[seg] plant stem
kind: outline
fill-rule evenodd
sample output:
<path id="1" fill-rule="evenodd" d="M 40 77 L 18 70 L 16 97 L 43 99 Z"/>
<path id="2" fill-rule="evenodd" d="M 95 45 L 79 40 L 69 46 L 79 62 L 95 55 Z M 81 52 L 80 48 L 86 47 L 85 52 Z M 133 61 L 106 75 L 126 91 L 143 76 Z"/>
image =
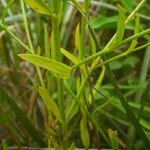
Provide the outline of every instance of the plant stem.
<path id="1" fill-rule="evenodd" d="M 79 67 L 81 65 L 87 62 L 92 59 L 96 58 L 105 54 L 117 47 L 110 47 L 108 46 L 112 43 L 116 36 L 116 34 L 114 35 L 102 51 L 101 52 L 101 47 L 98 41 L 97 39 L 96 41 L 96 36 L 95 32 L 92 28 L 89 21 L 88 22 L 88 17 L 87 19 L 86 15 L 82 9 L 82 8 L 76 0 L 71 0 L 71 1 L 74 5 L 80 12 L 82 15 L 87 21 L 88 27 L 91 33 L 91 35 L 92 35 L 97 47 L 98 47 L 100 48 L 96 51 L 100 51 L 99 52 L 86 58 L 82 60 L 77 64 L 72 67 L 74 68 Z M 122 41 L 118 46 L 118 47 L 127 43 L 133 40 L 146 34 L 150 33 L 150 29 L 146 29 L 148 30 L 144 30 L 144 31 L 134 35 Z M 146 0 L 142 0 L 139 4 L 128 17 L 126 20 L 125 24 L 127 24 L 135 14 L 144 4 Z"/>
<path id="2" fill-rule="evenodd" d="M 13 38 L 19 43 L 21 43 L 19 44 L 23 46 L 21 47 L 24 47 L 28 52 L 32 53 L 32 50 L 26 45 L 16 36 L 12 33 L 14 32 L 12 32 L 8 29 L 7 28 L 5 25 L 1 24 L 0 23 L 0 27 L 5 31 Z"/>
<path id="3" fill-rule="evenodd" d="M 30 50 L 31 48 L 32 53 L 34 53 L 34 49 L 32 43 L 29 31 L 27 18 L 26 15 L 24 2 L 21 0 L 20 1 L 21 7 L 23 16 L 24 24 L 26 32 L 27 38 L 29 44 Z"/>
<path id="4" fill-rule="evenodd" d="M 117 83 L 113 73 L 110 68 L 109 64 L 104 65 L 106 66 L 106 72 L 109 79 L 113 85 L 117 94 L 118 94 L 118 98 L 119 98 L 121 103 L 125 109 L 127 114 L 127 115 L 132 122 L 137 132 L 137 133 L 141 138 L 146 148 L 148 148 L 150 143 L 142 128 L 139 123 L 136 117 L 132 111 L 129 105 L 123 95 Z M 85 63 L 93 58 L 95 58 L 99 55 L 105 54 L 108 50 L 107 47 L 112 43 L 113 39 L 114 37 L 115 39 L 115 34 L 114 36 L 106 46 L 107 51 L 106 52 L 105 48 L 101 51 L 100 52 L 95 54 L 96 55 L 89 56 L 89 57 L 85 59 L 80 62 L 80 65 L 79 64 L 75 65 L 76 67 L 79 66 Z M 142 32 L 132 36 L 132 39 L 131 37 L 127 39 L 120 43 L 124 44 L 141 36 L 150 32 L 150 29 L 148 29 Z M 134 13 L 138 10 L 139 10 L 140 7 L 144 5 L 145 0 L 143 0 L 142 3 L 140 3 L 137 7 L 136 11 Z M 102 48 L 98 46 L 100 45 L 96 45 L 97 50 L 99 50 Z M 96 43 L 98 43 L 98 41 L 96 37 L 92 38 L 96 40 Z M 106 61 L 107 60 L 106 56 L 104 56 L 104 60 Z M 133 14 L 129 15 L 131 16 L 135 15 Z M 129 20 L 125 21 L 128 22 L 128 21 Z M 82 12 L 81 10 L 80 12 Z M 114 47 L 113 48 L 114 50 Z"/>
<path id="5" fill-rule="evenodd" d="M 61 60 L 60 45 L 60 29 L 59 31 L 60 25 L 60 21 L 58 16 L 61 15 L 56 13 L 58 13 L 61 6 L 61 0 L 57 0 L 59 1 L 52 0 L 52 7 L 53 13 L 54 13 L 56 17 L 53 17 L 52 20 L 52 34 L 54 43 L 53 47 L 53 49 L 54 47 L 53 52 L 54 50 L 52 59 L 59 61 Z M 58 77 L 57 77 L 58 93 L 58 100 L 59 108 L 62 120 L 63 120 L 62 126 L 63 134 L 64 145 L 64 149 L 67 149 L 67 139 L 66 141 L 67 133 L 67 125 L 65 109 L 64 94 L 64 90 L 63 79 L 62 79 Z M 62 13 L 61 11 L 60 13 Z"/>
<path id="6" fill-rule="evenodd" d="M 21 7 L 23 15 L 23 19 L 26 32 L 27 38 L 32 55 L 33 53 L 34 55 L 34 50 L 33 45 L 31 39 L 31 37 L 29 31 L 28 23 L 26 14 L 24 2 L 21 0 L 20 1 Z M 39 67 L 36 67 L 36 70 L 38 74 L 40 82 L 43 88 L 44 87 L 45 89 L 44 81 L 42 77 L 41 71 L 40 71 Z"/>
<path id="7" fill-rule="evenodd" d="M 125 109 L 127 114 L 127 115 L 132 122 L 134 127 L 135 127 L 136 130 L 138 135 L 140 136 L 146 148 L 148 148 L 150 143 L 150 142 L 144 132 L 136 117 L 132 111 L 129 105 L 123 95 L 119 87 L 118 86 L 113 73 L 110 68 L 109 64 L 104 65 L 106 66 L 106 72 L 108 77 L 113 85 L 115 89 L 116 95 L 117 93 L 119 100 L 120 98 L 121 103 Z"/>
<path id="8" fill-rule="evenodd" d="M 144 6 L 144 4 L 146 1 L 147 0 L 142 0 L 138 5 L 132 12 L 128 17 L 126 21 L 127 24 L 135 15 L 139 10 L 140 8 Z"/>
<path id="9" fill-rule="evenodd" d="M 102 51 L 100 51 L 99 50 L 102 48 L 99 46 L 98 45 L 98 44 L 95 45 L 99 47 L 98 51 L 100 52 L 97 53 L 86 58 L 82 60 L 77 64 L 74 65 L 73 68 L 76 68 L 83 64 L 84 64 L 89 61 L 100 56 L 102 56 L 107 53 L 116 48 L 114 47 L 109 48 L 111 49 L 107 49 L 107 45 Z M 124 45 L 125 44 L 135 39 L 143 36 L 150 33 L 150 28 L 146 30 L 145 30 L 130 37 L 122 41 L 118 46 Z"/>
<path id="10" fill-rule="evenodd" d="M 120 43 L 119 46 L 123 45 L 135 39 L 143 36 L 147 34 L 150 34 L 150 28 L 147 29 L 134 35 L 129 37 L 130 38 L 127 38 Z"/>
<path id="11" fill-rule="evenodd" d="M 84 55 L 85 42 L 86 32 L 86 21 L 87 19 L 82 15 L 81 25 L 81 29 L 80 42 L 79 58 L 80 59 L 82 59 Z M 87 15 L 90 2 L 89 0 L 84 0 L 83 8 L 85 13 L 85 15 Z"/>
<path id="12" fill-rule="evenodd" d="M 101 134 L 102 136 L 109 146 L 110 146 L 110 141 L 109 140 L 103 131 L 99 124 L 94 118 L 92 114 L 87 110 L 86 106 L 83 105 L 79 100 L 77 96 L 75 96 L 75 95 L 71 90 L 65 82 L 65 87 L 67 90 L 71 95 L 74 99 L 77 104 L 84 110 L 84 113 L 85 111 L 87 115 L 90 119 L 95 125 L 98 130 Z"/>
<path id="13" fill-rule="evenodd" d="M 110 68 L 109 64 L 105 64 L 106 68 L 106 71 L 108 78 L 111 82 L 114 87 L 116 94 L 117 92 L 118 98 L 119 98 L 121 103 L 126 111 L 127 115 L 132 122 L 134 127 L 135 127 L 136 130 L 138 135 L 140 136 L 145 146 L 145 148 L 148 148 L 150 143 L 150 142 L 147 137 L 144 131 L 143 130 L 143 129 L 139 123 L 138 120 L 132 111 L 129 105 L 123 95 L 117 83 L 113 73 Z M 106 56 L 105 55 L 103 56 L 105 61 L 107 60 Z M 100 47 L 97 47 L 97 49 L 100 49 Z M 96 38 L 95 39 L 98 41 Z"/>

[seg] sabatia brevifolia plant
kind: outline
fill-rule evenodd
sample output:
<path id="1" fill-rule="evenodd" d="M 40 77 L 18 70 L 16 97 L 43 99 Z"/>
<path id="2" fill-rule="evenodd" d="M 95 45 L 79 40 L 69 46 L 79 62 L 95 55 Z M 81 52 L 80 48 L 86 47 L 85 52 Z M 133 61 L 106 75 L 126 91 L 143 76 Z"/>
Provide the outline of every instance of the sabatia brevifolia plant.
<path id="1" fill-rule="evenodd" d="M 128 12 L 125 1 L 120 4 L 117 4 L 117 17 L 111 18 L 109 21 L 105 18 L 104 24 L 116 20 L 116 28 L 115 33 L 109 41 L 102 46 L 94 28 L 94 19 L 90 12 L 90 0 L 85 0 L 80 3 L 76 0 L 24 0 L 20 0 L 21 9 L 23 17 L 24 28 L 26 33 L 27 45 L 22 42 L 7 26 L 3 16 L 3 20 L 0 24 L 0 28 L 6 32 L 18 42 L 26 51 L 25 53 L 17 55 L 18 56 L 34 65 L 37 73 L 37 77 L 40 82 L 36 85 L 36 80 L 30 79 L 45 107 L 47 113 L 47 117 L 44 121 L 45 129 L 45 134 L 48 148 L 63 149 L 73 149 L 81 143 L 85 149 L 92 148 L 97 148 L 110 147 L 115 150 L 119 149 L 119 147 L 125 148 L 126 144 L 120 140 L 119 129 L 114 130 L 105 126 L 108 122 L 107 117 L 111 115 L 104 108 L 110 105 L 119 109 L 127 116 L 134 128 L 135 132 L 143 143 L 144 147 L 148 149 L 150 142 L 148 137 L 138 116 L 136 116 L 121 89 L 110 66 L 110 64 L 124 58 L 137 51 L 146 48 L 150 45 L 149 37 L 150 29 L 141 30 L 140 21 L 140 16 L 138 12 L 144 5 L 147 1 L 143 0 L 132 10 Z M 75 28 L 74 39 L 75 51 L 62 47 L 63 43 L 61 41 L 62 27 L 66 16 L 68 12 L 67 9 L 69 5 L 75 8 L 81 17 Z M 34 45 L 32 41 L 31 30 L 29 24 L 25 6 L 32 8 L 37 13 L 41 14 L 45 20 L 51 21 L 50 27 L 46 24 L 42 25 L 44 48 L 44 52 L 39 45 Z M 100 89 L 105 79 L 106 81 L 105 75 L 110 82 L 111 86 L 114 90 L 114 94 L 104 94 Z M 132 24 L 133 35 L 127 37 L 125 36 L 125 32 L 131 22 Z M 147 43 L 139 46 L 138 39 L 144 37 L 148 38 Z M 123 123 L 128 125 L 128 123 L 116 117 L 112 115 L 112 118 Z M 101 113 L 107 115 L 103 124 L 102 122 Z M 126 49 L 120 53 L 114 53 L 115 49 Z M 93 79 L 92 76 L 98 69 L 98 73 L 97 77 Z M 95 98 L 99 96 L 102 100 L 98 103 Z M 8 7 L 14 2 L 11 0 Z M 36 138 L 33 134 L 31 138 Z M 39 138 L 35 141 L 39 143 Z M 45 142 L 41 142 L 41 146 Z M 141 110 L 144 109 L 141 105 Z"/>

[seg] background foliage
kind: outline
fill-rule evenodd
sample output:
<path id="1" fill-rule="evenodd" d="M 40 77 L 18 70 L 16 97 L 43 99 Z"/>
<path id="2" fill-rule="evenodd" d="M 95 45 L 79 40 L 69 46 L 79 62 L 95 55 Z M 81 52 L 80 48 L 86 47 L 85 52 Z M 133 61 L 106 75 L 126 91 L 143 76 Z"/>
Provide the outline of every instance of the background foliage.
<path id="1" fill-rule="evenodd" d="M 149 68 L 150 58 L 150 18 L 149 16 L 150 4 L 147 0 L 114 0 L 110 1 L 106 0 L 86 0 L 82 1 L 70 0 L 1 0 L 0 3 L 0 102 L 0 132 L 1 146 L 5 149 L 12 147 L 19 149 L 23 149 L 27 147 L 49 148 L 62 149 L 81 147 L 86 149 L 91 148 L 111 148 L 116 150 L 120 148 L 137 149 L 148 149 L 150 142 L 150 108 L 149 104 L 150 92 Z"/>

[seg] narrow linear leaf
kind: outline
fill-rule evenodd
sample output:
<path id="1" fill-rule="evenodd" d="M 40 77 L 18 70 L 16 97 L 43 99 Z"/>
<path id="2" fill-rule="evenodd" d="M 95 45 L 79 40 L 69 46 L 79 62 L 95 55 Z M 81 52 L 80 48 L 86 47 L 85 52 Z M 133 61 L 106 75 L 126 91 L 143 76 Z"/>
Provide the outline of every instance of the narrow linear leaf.
<path id="1" fill-rule="evenodd" d="M 68 51 L 62 48 L 60 49 L 62 50 L 60 50 L 64 56 L 65 56 L 71 61 L 75 64 L 79 63 L 80 62 L 79 58 L 72 54 Z M 86 75 L 86 69 L 84 65 L 82 65 L 79 67 L 82 74 L 85 75 Z"/>
<path id="2" fill-rule="evenodd" d="M 150 131 L 150 121 L 146 120 L 142 118 L 141 120 L 140 118 L 140 124 L 146 129 Z"/>
<path id="3" fill-rule="evenodd" d="M 93 29 L 106 28 L 116 28 L 117 26 L 117 24 L 118 16 L 107 17 L 105 16 L 98 16 L 98 17 L 92 20 L 91 25 Z"/>
<path id="4" fill-rule="evenodd" d="M 32 54 L 19 54 L 20 57 L 26 60 L 27 60 L 35 65 L 43 68 L 48 70 L 53 73 L 57 73 L 55 74 L 59 75 L 59 77 L 68 79 L 69 77 L 70 79 L 71 73 L 71 67 L 68 66 L 60 62 L 52 60 L 48 58 Z"/>
<path id="5" fill-rule="evenodd" d="M 139 32 L 140 26 L 140 22 L 139 17 L 138 15 L 135 20 L 135 25 L 134 34 L 140 33 Z M 127 49 L 127 54 L 133 51 L 134 51 L 134 49 L 137 44 L 137 39 L 134 39 L 131 43 L 131 44 L 128 50 Z"/>
<path id="6" fill-rule="evenodd" d="M 119 144 L 118 135 L 117 131 L 113 131 L 112 129 L 108 129 L 108 133 L 110 140 L 111 138 L 112 148 L 114 150 L 119 150 Z"/>
<path id="7" fill-rule="evenodd" d="M 60 115 L 59 110 L 54 100 L 48 95 L 46 91 L 43 87 L 39 87 L 39 92 L 42 99 L 48 111 L 53 113 L 60 122 L 62 122 Z"/>
<path id="8" fill-rule="evenodd" d="M 78 50 L 79 52 L 80 48 L 80 35 L 79 26 L 79 22 L 75 30 L 75 46 Z"/>
<path id="9" fill-rule="evenodd" d="M 126 20 L 125 16 L 125 12 L 123 8 L 119 5 L 118 6 L 119 15 L 117 25 L 116 40 L 116 44 L 119 44 L 122 40 L 124 35 L 125 27 L 125 18 Z"/>
<path id="10" fill-rule="evenodd" d="M 125 114 L 126 113 L 124 108 L 121 103 L 118 99 L 115 98 L 111 100 L 110 103 L 112 105 L 117 109 L 123 113 Z M 145 129 L 150 130 L 150 125 L 149 121 L 144 120 L 146 119 L 141 118 L 140 121 L 140 125 L 144 127 Z M 129 106 L 133 109 L 138 109 L 138 111 L 141 107 L 141 105 L 136 103 L 130 102 L 129 101 Z M 150 115 L 150 107 L 144 106 L 144 108 L 143 109 L 145 114 Z"/>
<path id="11" fill-rule="evenodd" d="M 75 102 L 77 101 L 72 101 L 72 103 L 70 105 L 69 110 L 68 108 L 66 115 L 67 113 L 67 117 L 66 117 L 68 122 L 76 115 L 79 110 L 79 105 Z"/>
<path id="12" fill-rule="evenodd" d="M 83 10 L 83 6 L 76 0 L 70 0 L 74 6 L 78 9 L 78 12 L 79 10 L 81 14 L 85 16 L 85 14 Z"/>
<path id="13" fill-rule="evenodd" d="M 113 16 L 109 17 L 105 16 L 99 16 L 93 19 L 91 23 L 91 27 L 94 29 L 116 29 L 117 28 L 118 14 L 117 16 Z M 133 22 L 129 22 L 125 28 L 128 29 L 133 30 L 134 29 L 134 25 Z"/>
<path id="14" fill-rule="evenodd" d="M 90 35 L 90 43 L 92 54 L 92 55 L 96 53 L 96 47 L 95 42 L 91 34 Z"/>
<path id="15" fill-rule="evenodd" d="M 36 129 L 32 123 L 26 115 L 18 106 L 13 99 L 9 97 L 5 90 L 6 89 L 3 89 L 0 85 L 0 95 L 1 99 L 7 103 L 13 111 L 15 113 L 17 121 L 19 121 L 22 127 L 32 138 L 38 145 L 42 146 L 46 146 L 45 140 L 44 142 L 43 139 L 44 135 Z"/>
<path id="16" fill-rule="evenodd" d="M 77 113 L 79 110 L 79 105 L 76 105 L 78 104 L 74 101 L 71 102 L 73 103 L 71 103 L 69 108 L 67 112 L 67 119 L 68 121 L 72 119 L 73 118 L 76 113 L 77 115 Z M 78 77 L 76 83 L 76 88 L 78 94 L 80 87 L 80 77 Z M 77 97 L 76 96 L 76 98 L 77 98 Z"/>
<path id="17" fill-rule="evenodd" d="M 90 144 L 89 133 L 87 128 L 86 119 L 87 118 L 82 118 L 80 124 L 80 129 L 81 139 L 83 144 L 86 149 L 88 148 Z"/>
<path id="18" fill-rule="evenodd" d="M 117 47 L 121 42 L 124 36 L 125 26 L 126 25 L 125 20 L 126 22 L 125 17 L 125 11 L 119 4 L 118 6 L 118 10 L 119 14 L 117 24 L 117 29 L 116 33 L 113 38 L 109 41 L 105 48 L 105 51 L 109 51 L 108 52 L 113 49 Z"/>
<path id="19" fill-rule="evenodd" d="M 42 0 L 24 0 L 26 4 L 27 4 L 33 9 L 37 12 L 43 14 L 53 16 L 48 7 Z"/>
<path id="20" fill-rule="evenodd" d="M 45 51 L 46 57 L 50 58 L 50 53 L 49 44 L 48 40 L 49 42 L 48 35 L 47 27 L 45 25 L 44 32 L 44 37 Z"/>
<path id="21" fill-rule="evenodd" d="M 100 74 L 94 86 L 96 88 L 94 89 L 93 90 L 93 95 L 95 96 L 97 92 L 95 89 L 98 89 L 101 85 L 102 82 L 104 78 L 105 72 L 105 67 L 103 66 Z M 90 93 L 89 100 L 90 105 L 92 102 L 92 98 Z"/>
<path id="22" fill-rule="evenodd" d="M 80 61 L 79 58 L 74 55 L 68 51 L 63 48 L 60 49 L 60 50 L 63 55 L 65 56 L 71 61 L 75 64 L 79 62 Z"/>

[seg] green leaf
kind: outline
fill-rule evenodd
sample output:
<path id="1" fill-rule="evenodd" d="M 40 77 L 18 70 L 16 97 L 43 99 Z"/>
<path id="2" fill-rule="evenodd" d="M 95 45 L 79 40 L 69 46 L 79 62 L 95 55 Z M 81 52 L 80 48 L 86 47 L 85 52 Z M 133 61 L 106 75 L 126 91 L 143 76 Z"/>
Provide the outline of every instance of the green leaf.
<path id="1" fill-rule="evenodd" d="M 116 28 L 117 26 L 117 22 L 118 16 L 107 17 L 105 16 L 98 16 L 98 17 L 94 19 L 91 23 L 91 25 L 93 29 L 106 28 Z"/>
<path id="2" fill-rule="evenodd" d="M 146 129 L 150 131 L 150 121 L 148 121 L 144 119 L 140 119 L 140 124 Z"/>
<path id="3" fill-rule="evenodd" d="M 133 0 L 123 0 L 120 2 L 122 2 L 124 6 L 128 11 L 132 11 L 133 9 L 134 4 L 133 6 Z"/>
<path id="4" fill-rule="evenodd" d="M 90 35 L 90 43 L 92 54 L 92 55 L 96 53 L 96 45 L 94 40 L 91 34 Z M 94 60 L 93 61 L 94 63 Z"/>
<path id="5" fill-rule="evenodd" d="M 60 50 L 63 55 L 65 56 L 71 61 L 75 64 L 76 64 L 80 61 L 79 58 L 72 54 L 68 51 L 63 48 L 60 49 Z"/>
<path id="6" fill-rule="evenodd" d="M 119 5 L 118 6 L 119 15 L 117 25 L 116 40 L 116 44 L 118 45 L 122 40 L 124 35 L 125 27 L 125 18 L 126 20 L 125 16 L 125 12 L 123 8 Z"/>
<path id="7" fill-rule="evenodd" d="M 119 143 L 118 134 L 116 130 L 114 132 L 112 129 L 108 129 L 109 138 L 110 138 L 112 145 L 112 149 L 115 150 L 119 150 Z"/>
<path id="8" fill-rule="evenodd" d="M 60 49 L 62 50 L 60 50 L 64 56 L 65 56 L 71 61 L 75 64 L 79 63 L 80 61 L 80 59 L 74 55 L 72 54 L 68 51 L 62 48 Z M 82 74 L 85 75 L 86 75 L 86 69 L 84 65 L 82 65 L 79 67 Z"/>
<path id="9" fill-rule="evenodd" d="M 76 0 L 70 0 L 73 5 L 79 10 L 77 11 L 81 11 L 80 12 L 84 17 L 85 15 L 82 5 Z"/>
<path id="10" fill-rule="evenodd" d="M 50 58 L 50 54 L 49 41 L 48 35 L 47 26 L 45 26 L 44 31 L 44 37 L 45 51 L 46 57 Z"/>
<path id="11" fill-rule="evenodd" d="M 77 101 L 72 101 L 72 103 L 70 105 L 69 109 L 67 111 L 67 120 L 68 122 L 73 118 L 76 113 L 77 115 L 77 113 L 79 110 L 79 105 L 75 102 Z"/>
<path id="12" fill-rule="evenodd" d="M 88 148 L 90 144 L 89 133 L 87 128 L 86 119 L 87 118 L 82 118 L 80 124 L 80 129 L 81 139 L 83 144 L 86 149 Z"/>
<path id="13" fill-rule="evenodd" d="M 93 19 L 91 23 L 92 28 L 95 29 L 108 29 L 106 28 L 111 29 L 116 29 L 117 27 L 118 15 L 116 16 L 109 17 L 105 16 L 99 16 Z M 129 22 L 126 27 L 126 29 L 132 29 L 133 30 L 134 29 L 134 25 L 133 22 Z"/>
<path id="14" fill-rule="evenodd" d="M 48 70 L 53 73 L 56 73 L 59 77 L 64 78 L 70 78 L 71 74 L 71 67 L 68 66 L 60 62 L 52 60 L 48 58 L 32 54 L 19 54 L 20 57 L 26 60 L 27 60 L 32 63 L 36 66 L 38 66 Z"/>
<path id="15" fill-rule="evenodd" d="M 75 30 L 75 46 L 78 50 L 79 52 L 80 48 L 80 35 L 79 26 L 79 22 Z"/>
<path id="16" fill-rule="evenodd" d="M 2 139 L 2 149 L 4 150 L 8 150 L 8 146 L 5 140 Z"/>
<path id="17" fill-rule="evenodd" d="M 2 100 L 7 103 L 8 107 L 9 105 L 11 109 L 15 114 L 16 118 L 16 120 L 20 122 L 21 126 L 21 128 L 29 134 L 36 143 L 40 146 L 46 146 L 44 139 L 43 141 L 44 135 L 36 129 L 30 120 L 26 115 L 18 106 L 12 98 L 7 95 L 9 94 L 7 94 L 5 89 L 3 89 L 0 85 L 0 100 Z"/>
<path id="18" fill-rule="evenodd" d="M 59 110 L 54 100 L 51 98 L 43 87 L 39 87 L 39 92 L 42 99 L 48 111 L 53 113 L 60 122 L 62 122 L 60 115 Z"/>
<path id="19" fill-rule="evenodd" d="M 43 14 L 52 16 L 52 14 L 49 9 L 47 5 L 41 0 L 24 0 L 25 2 L 26 3 L 33 9 L 37 12 Z"/>

